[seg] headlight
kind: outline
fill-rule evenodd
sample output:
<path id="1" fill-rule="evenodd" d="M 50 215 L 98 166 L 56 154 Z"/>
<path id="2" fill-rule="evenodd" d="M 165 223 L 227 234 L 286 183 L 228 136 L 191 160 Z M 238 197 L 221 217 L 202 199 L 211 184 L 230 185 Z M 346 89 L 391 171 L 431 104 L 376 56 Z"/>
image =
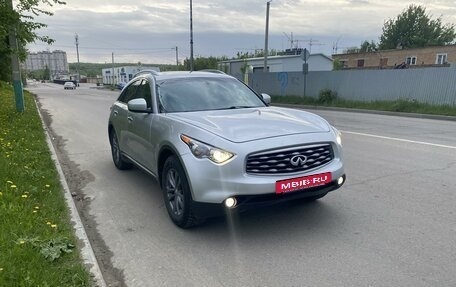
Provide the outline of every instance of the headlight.
<path id="1" fill-rule="evenodd" d="M 334 127 L 332 127 L 333 130 L 336 136 L 336 142 L 340 145 L 342 145 L 341 132 Z"/>
<path id="2" fill-rule="evenodd" d="M 193 155 L 198 158 L 207 158 L 215 163 L 219 164 L 223 164 L 227 162 L 235 156 L 235 154 L 218 148 L 212 146 L 198 141 L 184 135 L 179 136 L 183 142 L 186 143 Z"/>

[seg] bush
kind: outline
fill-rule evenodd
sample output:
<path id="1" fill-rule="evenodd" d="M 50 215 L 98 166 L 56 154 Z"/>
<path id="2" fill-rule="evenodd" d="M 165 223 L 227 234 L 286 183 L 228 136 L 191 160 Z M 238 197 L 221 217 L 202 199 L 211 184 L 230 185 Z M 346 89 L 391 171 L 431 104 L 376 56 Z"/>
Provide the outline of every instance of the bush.
<path id="1" fill-rule="evenodd" d="M 337 92 L 333 91 L 329 89 L 324 89 L 319 92 L 319 96 L 318 101 L 321 103 L 331 103 L 335 100 L 337 99 Z"/>

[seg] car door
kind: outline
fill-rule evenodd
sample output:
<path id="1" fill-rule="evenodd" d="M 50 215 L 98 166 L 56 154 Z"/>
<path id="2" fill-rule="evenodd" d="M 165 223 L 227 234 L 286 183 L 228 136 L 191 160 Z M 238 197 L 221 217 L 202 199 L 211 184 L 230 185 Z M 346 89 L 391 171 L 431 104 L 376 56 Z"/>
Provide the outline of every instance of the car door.
<path id="1" fill-rule="evenodd" d="M 145 113 L 128 111 L 128 118 L 129 140 L 128 146 L 132 153 L 132 157 L 140 164 L 153 173 L 153 167 L 155 163 L 155 152 L 154 154 L 155 147 L 151 141 L 151 126 L 152 126 L 156 116 L 152 103 L 152 97 L 151 88 L 147 79 L 143 79 L 137 89 L 135 98 L 140 98 L 145 99 L 149 112 Z"/>
<path id="2" fill-rule="evenodd" d="M 116 132 L 121 150 L 126 154 L 131 155 L 128 144 L 128 111 L 127 102 L 132 99 L 136 96 L 136 91 L 138 87 L 142 80 L 139 80 L 132 83 L 125 89 L 123 91 L 117 100 L 112 107 L 112 115 L 111 120 Z"/>

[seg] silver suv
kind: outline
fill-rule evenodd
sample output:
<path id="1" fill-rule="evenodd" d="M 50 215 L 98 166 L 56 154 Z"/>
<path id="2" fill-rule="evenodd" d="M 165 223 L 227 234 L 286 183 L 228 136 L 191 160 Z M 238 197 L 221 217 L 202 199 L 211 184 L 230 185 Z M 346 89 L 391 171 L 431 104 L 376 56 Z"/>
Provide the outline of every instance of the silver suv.
<path id="1" fill-rule="evenodd" d="M 112 105 L 108 127 L 113 160 L 118 169 L 128 169 L 133 164 L 155 177 L 161 186 L 166 207 L 171 220 L 179 227 L 186 228 L 199 224 L 205 218 L 216 215 L 225 210 L 240 211 L 251 207 L 300 198 L 315 200 L 340 187 L 345 181 L 340 133 L 326 121 L 317 115 L 301 110 L 269 106 L 271 97 L 266 94 L 259 95 L 237 79 L 218 71 L 184 72 L 168 72 L 142 71 L 124 87 L 117 101 Z"/>

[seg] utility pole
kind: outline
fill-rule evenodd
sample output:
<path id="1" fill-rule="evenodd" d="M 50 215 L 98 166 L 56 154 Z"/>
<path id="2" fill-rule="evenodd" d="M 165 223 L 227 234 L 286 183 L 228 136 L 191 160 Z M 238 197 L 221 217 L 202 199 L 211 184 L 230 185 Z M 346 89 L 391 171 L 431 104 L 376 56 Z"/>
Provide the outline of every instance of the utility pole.
<path id="1" fill-rule="evenodd" d="M 269 24 L 269 17 L 270 3 L 272 0 L 268 1 L 267 0 L 266 18 L 265 37 L 264 56 L 264 63 L 263 72 L 268 72 L 267 66 L 268 50 L 268 42 Z"/>
<path id="2" fill-rule="evenodd" d="M 175 49 L 176 63 L 176 70 L 178 70 L 179 65 L 178 52 L 178 48 L 176 45 Z"/>
<path id="3" fill-rule="evenodd" d="M 190 71 L 193 71 L 194 67 L 193 46 L 193 25 L 192 8 L 192 0 L 190 0 Z"/>
<path id="4" fill-rule="evenodd" d="M 16 28 L 11 25 L 9 33 L 9 42 L 11 54 L 12 77 L 15 96 L 16 110 L 21 113 L 24 112 L 25 108 L 23 90 L 22 81 L 19 62 L 18 53 L 18 47 L 16 35 Z M 12 15 L 14 11 L 13 8 L 13 4 L 12 0 L 8 1 L 8 5 Z"/>
<path id="5" fill-rule="evenodd" d="M 79 54 L 78 47 L 79 43 L 78 38 L 78 34 L 75 34 L 75 41 L 77 53 L 77 78 L 78 76 L 77 81 L 78 84 L 80 81 L 79 63 Z"/>
<path id="6" fill-rule="evenodd" d="M 114 85 L 115 84 L 114 81 L 114 54 L 112 51 L 112 83 L 110 84 Z"/>

